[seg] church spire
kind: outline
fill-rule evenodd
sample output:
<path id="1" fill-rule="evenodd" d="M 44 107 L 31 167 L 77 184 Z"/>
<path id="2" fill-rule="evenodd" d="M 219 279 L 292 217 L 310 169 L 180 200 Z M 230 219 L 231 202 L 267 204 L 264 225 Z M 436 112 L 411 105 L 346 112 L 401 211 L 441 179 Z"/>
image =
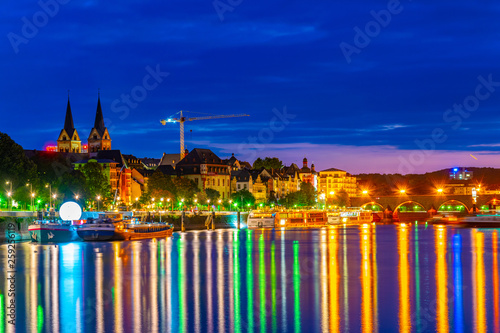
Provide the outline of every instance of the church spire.
<path id="1" fill-rule="evenodd" d="M 65 119 L 64 128 L 69 136 L 72 137 L 75 130 L 74 126 L 74 122 L 73 120 L 71 107 L 69 97 L 69 92 L 68 94 L 68 98 L 66 114 Z"/>
<path id="2" fill-rule="evenodd" d="M 98 92 L 98 102 L 97 107 L 95 120 L 94 127 L 97 130 L 101 136 L 103 136 L 105 129 L 103 114 L 100 99 L 100 92 Z"/>

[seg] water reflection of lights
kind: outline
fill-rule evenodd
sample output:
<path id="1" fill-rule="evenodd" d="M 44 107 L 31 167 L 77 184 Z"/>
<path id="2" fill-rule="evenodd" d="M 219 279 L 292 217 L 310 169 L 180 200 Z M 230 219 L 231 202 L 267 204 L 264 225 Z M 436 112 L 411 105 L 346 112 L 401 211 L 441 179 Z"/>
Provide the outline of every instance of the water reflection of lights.
<path id="1" fill-rule="evenodd" d="M 285 243 L 286 239 L 286 234 L 284 230 L 281 230 L 281 243 L 280 247 L 281 255 L 281 293 L 282 301 L 281 299 L 282 307 L 281 305 L 282 311 L 282 330 L 287 332 L 287 323 L 286 316 L 287 318 L 286 305 L 286 286 L 287 282 L 286 267 L 285 255 L 286 249 Z"/>
<path id="2" fill-rule="evenodd" d="M 141 255 L 142 243 L 138 241 L 134 241 L 132 246 L 133 256 L 133 326 L 135 332 L 141 332 L 142 327 L 141 322 L 141 315 L 142 311 L 141 306 L 141 276 Z"/>
<path id="3" fill-rule="evenodd" d="M 195 314 L 194 323 L 194 332 L 200 332 L 200 258 L 199 260 L 200 252 L 200 245 L 198 231 L 194 234 L 193 243 L 193 263 L 194 279 L 193 283 L 194 291 L 194 316 Z"/>
<path id="4" fill-rule="evenodd" d="M 247 289 L 248 305 L 247 309 L 248 317 L 248 330 L 253 332 L 254 328 L 254 319 L 253 306 L 254 308 L 253 299 L 253 271 L 252 248 L 253 243 L 252 239 L 252 235 L 253 231 L 249 229 L 246 229 L 247 237 L 246 247 L 247 255 Z"/>
<path id="5" fill-rule="evenodd" d="M 295 321 L 294 326 L 294 332 L 301 332 L 301 322 L 300 299 L 300 276 L 299 249 L 299 241 L 294 241 L 293 246 L 293 253 L 294 257 L 293 264 L 293 278 L 294 300 L 294 317 Z"/>
<path id="6" fill-rule="evenodd" d="M 224 265 L 223 250 L 224 252 L 223 233 L 219 229 L 216 245 L 217 255 L 217 293 L 218 315 L 218 327 L 217 332 L 224 332 L 225 330 L 224 299 Z"/>
<path id="7" fill-rule="evenodd" d="M 329 280 L 329 298 L 330 302 L 329 307 L 330 311 L 329 316 L 330 324 L 329 322 L 329 327 L 324 327 L 324 330 L 332 332 L 340 332 L 339 304 L 339 278 L 338 255 L 338 245 L 337 228 L 329 229 L 330 238 L 332 241 L 328 243 L 329 265 L 329 270 L 328 274 Z M 325 267 L 326 270 L 326 264 Z"/>
<path id="8" fill-rule="evenodd" d="M 276 260 L 275 256 L 276 254 L 275 245 L 275 241 L 272 241 L 271 248 L 271 291 L 272 319 L 272 331 L 275 332 L 277 331 L 277 297 L 276 299 L 277 287 Z"/>
<path id="9" fill-rule="evenodd" d="M 464 321 L 463 298 L 463 287 L 462 264 L 461 254 L 462 242 L 462 236 L 459 234 L 455 234 L 453 237 L 453 270 L 454 292 L 454 324 L 456 332 L 464 332 Z"/>
<path id="10" fill-rule="evenodd" d="M 449 331 L 448 314 L 448 289 L 447 287 L 448 279 L 446 257 L 446 252 L 447 248 L 446 243 L 446 235 L 447 231 L 445 226 L 435 226 L 435 244 L 436 262 L 435 267 L 436 287 L 437 309 L 436 315 L 437 323 L 437 332 L 443 333 Z"/>
<path id="11" fill-rule="evenodd" d="M 186 244 L 185 233 L 182 233 L 180 238 L 178 242 L 178 267 L 178 282 L 179 310 L 179 332 L 188 332 L 188 315 L 187 311 L 188 309 L 187 305 L 186 292 L 187 294 L 186 281 L 187 277 L 186 270 L 186 260 L 187 262 L 186 253 Z"/>
<path id="12" fill-rule="evenodd" d="M 233 248 L 230 244 L 234 244 L 233 239 L 233 233 L 228 231 L 228 242 L 227 246 L 228 254 L 228 284 L 227 288 L 229 293 L 229 327 L 234 327 L 234 280 L 232 279 L 234 267 L 233 260 L 234 260 L 233 255 Z"/>
<path id="13" fill-rule="evenodd" d="M 96 289 L 95 294 L 96 304 L 96 332 L 104 332 L 104 318 L 103 295 L 103 258 L 101 252 L 95 252 L 95 273 Z"/>
<path id="14" fill-rule="evenodd" d="M 372 295 L 373 297 L 372 288 L 372 273 L 370 256 L 371 252 L 371 243 L 368 237 L 369 232 L 368 225 L 363 224 L 361 230 L 360 244 L 361 252 L 361 277 L 362 295 L 361 328 L 363 332 L 373 332 L 373 306 Z"/>
<path id="15" fill-rule="evenodd" d="M 234 234 L 233 250 L 234 260 L 234 270 L 233 274 L 234 286 L 234 300 L 235 305 L 234 313 L 235 311 L 234 317 L 235 315 L 234 331 L 238 333 L 241 332 L 241 305 L 240 294 L 241 282 L 240 269 L 239 238 L 239 231 L 235 229 Z"/>
<path id="16" fill-rule="evenodd" d="M 159 328 L 158 315 L 158 261 L 158 243 L 155 238 L 149 243 L 150 251 L 150 277 L 148 282 L 150 289 L 151 306 L 150 307 L 151 318 L 147 321 L 151 325 L 149 331 L 154 332 L 158 332 Z"/>
<path id="17" fill-rule="evenodd" d="M 401 225 L 398 229 L 398 245 L 399 263 L 398 267 L 399 275 L 399 318 L 400 332 L 411 332 L 410 306 L 411 302 L 410 298 L 409 285 L 410 281 L 409 274 L 409 262 L 408 264 L 409 248 L 408 229 Z"/>
<path id="18" fill-rule="evenodd" d="M 172 289 L 173 285 L 172 280 L 172 254 L 173 246 L 174 242 L 173 237 L 170 237 L 165 240 L 165 256 L 164 254 L 165 262 L 165 284 L 164 282 L 165 287 L 166 321 L 166 327 L 172 327 Z"/>
<path id="19" fill-rule="evenodd" d="M 347 246 L 347 231 L 345 223 L 342 228 L 343 236 L 343 274 L 342 272 L 343 285 L 344 305 L 343 303 L 344 311 L 344 321 L 345 331 L 349 331 L 349 308 L 348 287 L 349 275 L 348 268 L 347 253 L 348 255 Z"/>
<path id="20" fill-rule="evenodd" d="M 259 238 L 259 283 L 260 305 L 260 327 L 262 332 L 266 331 L 266 278 L 265 255 L 265 244 L 263 234 L 261 234 Z"/>
<path id="21" fill-rule="evenodd" d="M 474 254 L 474 261 L 475 267 L 473 267 L 475 274 L 475 281 L 474 296 L 476 308 L 474 319 L 475 325 L 475 332 L 487 332 L 485 301 L 485 278 L 484 255 L 484 233 L 473 230 L 472 232 L 474 244 L 473 248 Z"/>
<path id="22" fill-rule="evenodd" d="M 499 288 L 500 281 L 499 272 L 498 249 L 498 234 L 496 230 L 492 234 L 492 242 L 493 246 L 492 247 L 493 269 L 493 277 L 494 311 L 494 332 L 500 332 L 500 286 Z"/>
<path id="23" fill-rule="evenodd" d="M 114 259 L 114 294 L 113 292 L 114 300 L 114 324 L 117 332 L 123 331 L 123 298 L 122 294 L 123 284 L 123 266 L 122 257 L 120 254 L 122 250 L 121 247 L 121 243 L 117 242 L 113 242 L 113 249 L 115 254 Z"/>
<path id="24" fill-rule="evenodd" d="M 207 284 L 208 288 L 207 289 L 207 314 L 208 318 L 213 318 L 213 307 L 212 290 L 211 286 L 213 285 L 212 276 L 212 237 L 213 233 L 207 230 L 206 237 L 206 258 Z M 213 324 L 214 320 L 208 320 L 208 332 L 213 332 Z"/>

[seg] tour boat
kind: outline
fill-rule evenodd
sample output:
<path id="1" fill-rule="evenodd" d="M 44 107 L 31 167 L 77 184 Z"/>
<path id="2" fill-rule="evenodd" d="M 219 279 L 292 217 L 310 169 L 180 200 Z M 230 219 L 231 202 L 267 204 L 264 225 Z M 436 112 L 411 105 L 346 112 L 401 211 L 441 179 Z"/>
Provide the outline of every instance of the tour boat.
<path id="1" fill-rule="evenodd" d="M 371 211 L 360 208 L 347 208 L 347 209 L 339 212 L 339 224 L 358 224 L 371 223 L 373 219 L 373 216 Z"/>
<path id="2" fill-rule="evenodd" d="M 327 219 L 327 225 L 339 225 L 341 221 L 340 215 L 340 211 L 332 211 L 326 213 Z"/>
<path id="3" fill-rule="evenodd" d="M 293 228 L 314 228 L 323 227 L 327 225 L 327 220 L 326 215 L 324 211 L 306 210 L 304 211 L 291 211 L 277 212 L 275 222 L 276 220 L 276 227 Z"/>
<path id="4" fill-rule="evenodd" d="M 65 242 L 69 242 L 74 241 L 79 239 L 77 232 L 77 226 L 73 225 L 69 222 L 65 223 L 56 221 L 49 221 L 37 220 L 32 224 L 28 226 L 28 230 L 32 241 L 42 243 L 51 242 L 56 243 Z"/>
<path id="5" fill-rule="evenodd" d="M 465 226 L 474 227 L 485 227 L 496 228 L 500 227 L 500 215 L 496 215 L 480 214 L 481 215 L 471 216 L 467 216 L 458 219 L 457 223 Z"/>
<path id="6" fill-rule="evenodd" d="M 273 228 L 275 227 L 275 223 L 276 213 L 272 212 L 256 211 L 251 211 L 247 219 L 247 224 L 248 228 Z"/>
<path id="7" fill-rule="evenodd" d="M 162 238 L 172 236 L 174 227 L 173 224 L 161 223 L 133 222 L 127 223 L 127 221 L 121 221 L 115 223 L 115 233 L 112 239 L 115 240 L 130 240 L 152 238 Z"/>

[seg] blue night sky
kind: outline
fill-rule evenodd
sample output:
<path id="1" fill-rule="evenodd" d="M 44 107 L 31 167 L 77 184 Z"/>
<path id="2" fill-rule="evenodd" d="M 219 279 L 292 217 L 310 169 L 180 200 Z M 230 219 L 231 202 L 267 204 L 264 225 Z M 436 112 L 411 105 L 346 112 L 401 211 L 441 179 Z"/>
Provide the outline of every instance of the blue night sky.
<path id="1" fill-rule="evenodd" d="M 181 110 L 192 111 L 188 116 L 247 113 L 251 117 L 186 122 L 186 148 L 210 148 L 222 158 L 235 154 L 239 159 L 252 161 L 255 157 L 278 156 L 287 164 L 300 163 L 305 155 L 319 170 L 334 167 L 352 172 L 422 172 L 455 166 L 499 166 L 500 84 L 500 2 L 484 1 L 480 5 L 469 1 L 328 1 L 172 0 L 168 1 L 124 0 L 119 2 L 66 0 L 48 0 L 47 15 L 39 2 L 19 0 L 4 2 L 0 22 L 1 40 L 0 131 L 8 134 L 26 149 L 42 149 L 46 144 L 55 142 L 64 123 L 68 88 L 76 127 L 85 142 L 93 125 L 99 87 L 106 125 L 110 131 L 113 149 L 141 157 L 161 157 L 163 152 L 176 153 L 180 149 L 178 124 L 161 125 L 159 121 Z"/>

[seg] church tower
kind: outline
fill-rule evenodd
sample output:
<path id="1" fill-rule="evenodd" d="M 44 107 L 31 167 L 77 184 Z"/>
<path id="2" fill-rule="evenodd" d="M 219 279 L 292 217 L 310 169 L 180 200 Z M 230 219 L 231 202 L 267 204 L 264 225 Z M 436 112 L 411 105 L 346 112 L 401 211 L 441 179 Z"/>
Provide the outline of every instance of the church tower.
<path id="1" fill-rule="evenodd" d="M 58 140 L 57 139 L 58 152 L 64 152 L 81 153 L 82 148 L 80 138 L 74 126 L 72 114 L 69 97 L 68 93 L 68 98 L 66 114 L 64 126 L 60 133 Z"/>
<path id="2" fill-rule="evenodd" d="M 103 115 L 100 99 L 100 94 L 99 94 L 94 126 L 91 130 L 90 134 L 88 138 L 88 152 L 92 154 L 92 153 L 96 153 L 101 150 L 111 150 L 111 141 L 109 133 L 107 128 L 105 127 Z"/>

